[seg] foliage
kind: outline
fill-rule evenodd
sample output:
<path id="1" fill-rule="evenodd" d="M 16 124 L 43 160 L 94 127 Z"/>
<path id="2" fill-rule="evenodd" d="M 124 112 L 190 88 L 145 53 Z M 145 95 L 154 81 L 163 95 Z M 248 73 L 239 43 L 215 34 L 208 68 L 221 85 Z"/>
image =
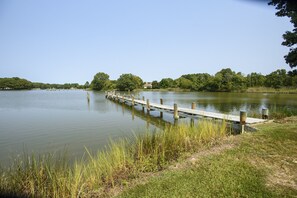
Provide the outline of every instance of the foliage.
<path id="1" fill-rule="evenodd" d="M 33 87 L 33 86 L 32 82 L 28 81 L 29 80 L 18 78 L 19 77 L 15 77 L 11 78 L 0 78 L 0 90 L 3 89 L 1 90 L 11 89 L 15 90 L 28 89 L 32 89 Z"/>
<path id="2" fill-rule="evenodd" d="M 88 81 L 87 80 L 85 84 L 84 85 L 85 90 L 86 89 L 90 87 L 90 85 Z"/>
<path id="3" fill-rule="evenodd" d="M 280 70 L 278 70 L 273 72 L 266 76 L 266 79 L 265 84 L 267 87 L 280 88 L 284 86 L 285 86 L 286 79 L 287 75 L 286 74 L 286 70 L 282 69 Z"/>
<path id="4" fill-rule="evenodd" d="M 258 73 L 252 72 L 252 73 L 247 75 L 247 86 L 250 87 L 260 87 L 264 86 L 264 85 L 266 78 L 265 76 L 260 73 Z"/>
<path id="5" fill-rule="evenodd" d="M 288 47 L 290 47 L 290 51 L 289 52 L 285 57 L 286 63 L 290 65 L 291 69 L 292 68 L 297 66 L 297 50 L 296 46 L 297 42 L 297 4 L 295 0 L 273 0 L 268 4 L 271 5 L 275 6 L 278 11 L 277 10 L 276 15 L 280 17 L 289 17 L 292 24 L 293 24 L 294 28 L 292 31 L 288 31 L 284 34 L 283 35 L 284 40 L 281 44 Z"/>
<path id="6" fill-rule="evenodd" d="M 183 89 L 191 89 L 192 87 L 192 83 L 194 83 L 190 80 L 186 78 L 182 77 L 181 77 L 175 80 L 175 82 L 176 86 Z"/>
<path id="7" fill-rule="evenodd" d="M 192 74 L 182 75 L 181 77 L 185 78 L 191 81 L 192 83 L 192 90 L 199 91 L 201 91 L 208 90 L 207 85 L 211 80 L 212 76 L 206 73 L 199 73 L 197 74 Z"/>
<path id="8" fill-rule="evenodd" d="M 229 68 L 225 69 L 223 69 L 215 74 L 215 76 L 212 82 L 212 86 L 210 86 L 212 90 L 210 91 L 227 91 L 227 92 L 240 90 L 244 90 L 246 87 L 246 81 L 242 74 L 240 73 L 236 73 Z"/>
<path id="9" fill-rule="evenodd" d="M 152 89 L 159 89 L 160 87 L 158 81 L 156 81 L 156 80 L 152 82 Z"/>
<path id="10" fill-rule="evenodd" d="M 285 87 L 297 87 L 297 70 L 293 70 L 288 72 L 284 69 L 277 70 L 265 76 L 260 73 L 256 73 L 254 72 L 246 76 L 239 72 L 232 71 L 230 68 L 225 68 L 218 72 L 213 76 L 209 74 L 205 73 L 187 74 L 180 77 L 174 80 L 170 78 L 164 78 L 159 82 L 159 86 L 157 86 L 157 81 L 155 81 L 156 87 L 168 89 L 173 88 L 190 89 L 194 91 L 206 91 L 223 92 L 240 91 L 244 91 L 251 87 L 272 87 L 278 89 Z"/>
<path id="11" fill-rule="evenodd" d="M 130 90 L 131 91 L 135 89 L 142 88 L 143 86 L 143 82 L 141 78 L 135 75 L 131 74 L 123 74 L 118 78 L 117 83 L 117 88 L 121 91 L 126 91 Z"/>
<path id="12" fill-rule="evenodd" d="M 109 75 L 105 73 L 101 72 L 100 72 L 96 74 L 93 79 L 91 83 L 91 85 L 92 89 L 100 91 L 107 88 L 107 86 L 109 83 Z"/>
<path id="13" fill-rule="evenodd" d="M 159 83 L 159 87 L 162 88 L 174 88 L 175 86 L 174 80 L 171 78 L 163 78 Z"/>
<path id="14" fill-rule="evenodd" d="M 77 89 L 82 89 L 85 87 L 82 85 L 77 84 L 79 83 L 73 83 L 57 84 L 41 83 L 37 82 L 33 82 L 33 88 L 38 89 L 74 89 L 72 88 Z"/>

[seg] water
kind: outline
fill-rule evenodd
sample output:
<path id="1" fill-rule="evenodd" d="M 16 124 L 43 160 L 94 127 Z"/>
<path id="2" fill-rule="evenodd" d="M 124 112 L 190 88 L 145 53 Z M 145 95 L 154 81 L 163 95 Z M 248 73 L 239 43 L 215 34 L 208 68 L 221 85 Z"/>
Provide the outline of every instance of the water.
<path id="1" fill-rule="evenodd" d="M 0 92 L 0 164 L 7 164 L 11 156 L 14 156 L 21 153 L 25 150 L 30 152 L 43 153 L 60 151 L 66 148 L 72 157 L 80 157 L 85 151 L 85 147 L 94 151 L 104 148 L 108 143 L 110 139 L 114 139 L 132 136 L 136 133 L 144 132 L 147 129 L 151 130 L 162 127 L 167 123 L 173 123 L 172 115 L 164 113 L 164 117 L 162 120 L 158 118 L 160 112 L 152 111 L 150 116 L 142 112 L 140 106 L 134 109 L 121 105 L 115 103 L 106 99 L 103 92 L 90 92 L 90 103 L 87 99 L 87 92 L 80 90 L 45 91 L 39 90 L 33 91 L 4 91 Z M 192 102 L 197 102 L 197 108 L 209 111 L 229 113 L 236 115 L 242 109 L 255 112 L 260 112 L 262 107 L 267 107 L 271 109 L 286 108 L 297 109 L 297 95 L 265 94 L 218 93 L 202 93 L 146 92 L 139 92 L 136 97 L 142 97 L 149 98 L 151 102 L 159 103 L 161 97 L 166 105 L 176 103 L 182 107 L 190 107 Z"/>

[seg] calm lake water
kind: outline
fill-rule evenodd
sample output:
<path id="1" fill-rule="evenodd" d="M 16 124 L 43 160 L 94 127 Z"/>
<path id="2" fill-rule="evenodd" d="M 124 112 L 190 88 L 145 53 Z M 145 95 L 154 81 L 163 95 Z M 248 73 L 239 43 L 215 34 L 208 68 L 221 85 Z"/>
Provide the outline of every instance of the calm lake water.
<path id="1" fill-rule="evenodd" d="M 6 164 L 11 157 L 21 153 L 25 150 L 30 152 L 43 153 L 60 151 L 66 148 L 72 157 L 80 157 L 85 151 L 85 147 L 93 151 L 104 148 L 108 143 L 110 139 L 133 136 L 134 134 L 143 132 L 147 129 L 151 130 L 162 127 L 167 123 L 173 123 L 172 115 L 164 113 L 164 117 L 162 120 L 158 118 L 159 112 L 153 111 L 150 116 L 142 112 L 140 106 L 134 109 L 120 105 L 106 99 L 105 98 L 104 92 L 90 92 L 90 102 L 87 101 L 87 92 L 82 90 L 65 90 L 51 91 L 35 90 L 33 91 L 0 91 L 0 164 Z M 286 108 L 297 109 L 297 95 L 275 94 L 254 94 L 232 93 L 202 93 L 146 92 L 138 92 L 136 97 L 142 97 L 149 98 L 151 102 L 159 103 L 161 97 L 165 104 L 173 105 L 175 103 L 183 107 L 190 107 L 192 102 L 197 102 L 197 108 L 209 111 L 229 113 L 237 115 L 240 110 L 244 108 L 248 112 L 260 112 L 262 107 L 267 107 L 271 110 L 276 110 L 282 108 Z"/>

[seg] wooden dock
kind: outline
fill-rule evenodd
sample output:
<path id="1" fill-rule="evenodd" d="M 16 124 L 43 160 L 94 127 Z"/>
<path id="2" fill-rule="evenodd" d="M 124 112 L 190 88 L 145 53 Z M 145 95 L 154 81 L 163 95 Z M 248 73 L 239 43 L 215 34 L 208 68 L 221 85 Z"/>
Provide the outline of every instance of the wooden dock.
<path id="1" fill-rule="evenodd" d="M 136 99 L 132 96 L 126 96 L 117 94 L 114 92 L 107 92 L 106 94 L 106 98 L 109 99 L 132 105 L 132 106 L 136 105 L 140 105 L 144 108 L 146 108 L 148 112 L 149 111 L 157 110 L 161 112 L 166 112 L 171 113 L 173 114 L 175 119 L 177 119 L 180 117 L 184 117 L 199 118 L 203 117 L 220 120 L 224 120 L 228 122 L 236 123 L 251 125 L 268 122 L 268 119 L 260 119 L 256 118 L 246 117 L 246 112 L 241 111 L 239 115 L 238 116 L 212 112 L 210 112 L 199 110 L 196 109 L 195 105 L 192 104 L 192 109 L 188 108 L 178 108 L 176 103 L 174 106 L 164 105 L 162 100 L 161 99 L 161 104 L 154 103 L 150 103 L 148 99 L 146 100 L 148 101 L 137 99 Z"/>

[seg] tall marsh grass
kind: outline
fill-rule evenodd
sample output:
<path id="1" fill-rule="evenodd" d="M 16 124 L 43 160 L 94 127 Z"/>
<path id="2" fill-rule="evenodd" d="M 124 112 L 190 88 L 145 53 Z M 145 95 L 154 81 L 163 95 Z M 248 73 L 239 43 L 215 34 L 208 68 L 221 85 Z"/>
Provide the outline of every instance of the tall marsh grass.
<path id="1" fill-rule="evenodd" d="M 202 145 L 207 144 L 211 144 L 228 135 L 228 131 L 225 122 L 200 121 L 196 126 L 190 126 L 183 124 L 176 126 L 168 126 L 164 129 L 135 135 L 133 138 L 120 140 L 116 142 L 111 142 L 106 149 L 95 154 L 93 154 L 86 148 L 86 155 L 81 159 L 69 164 L 66 155 L 42 155 L 38 156 L 32 155 L 24 155 L 20 158 L 16 158 L 9 168 L 1 169 L 0 188 L 0 195 L 4 195 L 24 197 L 80 197 L 103 196 L 114 186 L 123 186 L 133 179 L 138 177 L 140 173 L 158 171 L 163 169 L 182 155 L 187 152 L 195 152 Z"/>
<path id="2" fill-rule="evenodd" d="M 269 119 L 282 119 L 287 117 L 296 116 L 297 114 L 297 109 L 293 107 L 281 107 L 273 106 L 269 108 Z M 256 111 L 253 111 L 248 113 L 250 117 L 260 118 L 262 117 L 260 112 Z"/>

